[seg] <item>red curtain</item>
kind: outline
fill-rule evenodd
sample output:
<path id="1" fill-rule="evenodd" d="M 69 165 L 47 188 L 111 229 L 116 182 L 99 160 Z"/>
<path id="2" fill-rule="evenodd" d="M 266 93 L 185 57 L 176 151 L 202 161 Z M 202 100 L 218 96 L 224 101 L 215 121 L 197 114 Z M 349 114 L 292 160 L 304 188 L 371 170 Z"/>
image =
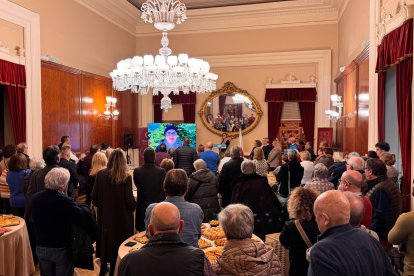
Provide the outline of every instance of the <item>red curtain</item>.
<path id="1" fill-rule="evenodd" d="M 397 111 L 398 121 L 399 137 L 401 149 L 401 153 L 403 176 L 403 186 L 402 190 L 404 195 L 403 200 L 403 212 L 407 212 L 410 211 L 411 185 L 410 183 L 411 179 L 411 120 L 412 88 L 412 59 L 408 59 L 396 65 L 396 85 Z"/>
<path id="2" fill-rule="evenodd" d="M 219 96 L 219 112 L 222 117 L 224 113 L 225 104 L 227 95 L 226 97 L 226 95 L 223 95 Z"/>
<path id="3" fill-rule="evenodd" d="M 302 124 L 306 140 L 306 141 L 310 141 L 313 142 L 314 140 L 315 115 L 315 103 L 313 102 L 299 102 L 299 106 Z"/>
<path id="4" fill-rule="evenodd" d="M 385 88 L 386 72 L 379 72 L 378 77 L 378 110 L 378 141 L 385 141 Z"/>
<path id="5" fill-rule="evenodd" d="M 4 118 L 4 100 L 5 86 L 0 84 L 0 118 Z M 4 133 L 5 135 L 4 126 L 4 120 L 2 119 L 0 119 L 0 147 L 1 149 L 4 145 Z"/>
<path id="6" fill-rule="evenodd" d="M 25 92 L 25 88 L 13 86 L 5 86 L 8 93 L 9 103 L 11 115 L 11 119 L 13 128 L 13 133 L 14 139 L 16 144 L 26 141 L 26 115 Z"/>
<path id="7" fill-rule="evenodd" d="M 157 123 L 161 123 L 163 121 L 162 118 L 162 114 L 163 110 L 161 108 L 159 102 L 158 104 L 154 103 L 153 105 L 154 113 L 154 122 Z"/>
<path id="8" fill-rule="evenodd" d="M 169 96 L 170 100 L 171 98 L 172 104 L 185 104 L 183 103 L 191 104 L 195 104 L 196 102 L 196 94 L 197 93 L 191 92 L 188 94 L 183 94 L 181 91 L 180 94 L 176 95 L 170 94 Z M 163 97 L 163 95 L 161 94 L 157 94 L 159 95 L 153 96 L 153 104 L 160 104 Z"/>
<path id="9" fill-rule="evenodd" d="M 2 60 L 0 60 L 0 84 L 6 85 L 7 86 L 11 85 L 12 86 L 16 86 L 24 88 L 26 87 L 26 79 L 25 66 L 17 64 Z"/>
<path id="10" fill-rule="evenodd" d="M 316 89 L 314 88 L 279 88 L 275 89 L 266 89 L 265 101 L 268 102 L 284 102 L 288 101 L 295 102 L 316 102 Z"/>
<path id="11" fill-rule="evenodd" d="M 269 102 L 268 105 L 268 136 L 271 142 L 272 141 L 277 137 L 277 136 L 280 126 L 283 108 L 283 102 Z"/>
<path id="12" fill-rule="evenodd" d="M 182 104 L 183 115 L 184 119 L 184 123 L 195 123 L 195 104 Z"/>

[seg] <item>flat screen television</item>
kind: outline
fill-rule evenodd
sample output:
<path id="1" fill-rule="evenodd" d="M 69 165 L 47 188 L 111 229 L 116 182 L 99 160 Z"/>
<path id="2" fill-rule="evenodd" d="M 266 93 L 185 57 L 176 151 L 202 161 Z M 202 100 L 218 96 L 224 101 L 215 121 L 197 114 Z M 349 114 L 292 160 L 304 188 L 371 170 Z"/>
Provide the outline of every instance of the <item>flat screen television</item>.
<path id="1" fill-rule="evenodd" d="M 148 130 L 149 146 L 157 150 L 162 143 L 166 144 L 167 148 L 167 152 L 171 148 L 175 149 L 182 146 L 182 140 L 186 137 L 190 139 L 190 146 L 196 149 L 196 124 L 176 123 L 148 123 Z"/>

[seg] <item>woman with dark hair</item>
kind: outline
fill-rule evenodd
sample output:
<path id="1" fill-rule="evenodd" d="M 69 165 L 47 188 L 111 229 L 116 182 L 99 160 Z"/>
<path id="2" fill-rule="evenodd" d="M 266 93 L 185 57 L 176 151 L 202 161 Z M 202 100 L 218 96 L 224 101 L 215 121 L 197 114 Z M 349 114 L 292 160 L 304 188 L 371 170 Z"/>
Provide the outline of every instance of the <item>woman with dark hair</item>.
<path id="1" fill-rule="evenodd" d="M 6 179 L 10 189 L 10 204 L 13 214 L 20 217 L 24 217 L 25 209 L 24 181 L 26 175 L 30 174 L 30 169 L 27 169 L 27 162 L 26 157 L 23 153 L 19 153 L 12 156 L 9 161 L 9 170 Z"/>
<path id="2" fill-rule="evenodd" d="M 254 150 L 259 147 L 262 147 L 262 142 L 259 140 L 255 140 L 254 142 L 254 146 L 251 151 L 250 156 L 250 160 L 253 160 L 254 158 Z"/>
<path id="3" fill-rule="evenodd" d="M 110 155 L 107 168 L 102 170 L 97 173 L 92 193 L 92 202 L 97 208 L 97 229 L 96 256 L 100 258 L 101 262 L 101 266 L 100 275 L 106 275 L 108 262 L 110 265 L 110 275 L 114 274 L 115 265 L 117 257 L 118 248 L 124 240 L 133 235 L 134 231 L 134 224 L 133 211 L 135 210 L 136 204 L 132 191 L 132 178 L 128 173 L 128 168 L 126 159 L 124 153 L 121 149 L 115 149 Z"/>
<path id="4" fill-rule="evenodd" d="M 164 130 L 164 139 L 161 140 L 156 148 L 157 152 L 158 151 L 161 144 L 165 144 L 167 148 L 167 152 L 170 148 L 172 148 L 176 149 L 182 146 L 183 144 L 181 140 L 179 135 L 179 131 L 176 126 L 172 125 L 167 125 Z"/>
<path id="5" fill-rule="evenodd" d="M 174 169 L 175 165 L 172 159 L 163 159 L 160 164 L 160 168 L 162 168 L 167 172 L 173 169 Z"/>
<path id="6" fill-rule="evenodd" d="M 220 149 L 220 156 L 221 158 L 224 157 L 225 152 L 229 149 L 230 143 L 231 138 L 228 137 L 227 133 L 223 133 L 222 135 L 222 139 L 220 143 L 221 144 L 225 144 L 226 146 L 226 148 L 224 148 Z"/>
<path id="7" fill-rule="evenodd" d="M 155 165 L 159 167 L 163 159 L 170 159 L 171 157 L 167 151 L 167 148 L 165 144 L 164 143 L 160 145 L 159 148 L 156 153 L 155 158 Z"/>
<path id="8" fill-rule="evenodd" d="M 289 249 L 289 258 L 290 264 L 289 275 L 296 276 L 307 275 L 309 263 L 306 259 L 306 250 L 317 241 L 317 237 L 320 233 L 317 225 L 313 211 L 313 206 L 318 194 L 317 192 L 311 189 L 306 189 L 302 187 L 298 187 L 293 190 L 288 200 L 287 206 L 289 215 L 293 220 L 286 222 L 279 238 L 282 245 Z M 301 234 L 302 229 L 305 235 Z M 307 237 L 308 241 L 304 241 Z M 307 244 L 309 242 L 312 244 Z"/>

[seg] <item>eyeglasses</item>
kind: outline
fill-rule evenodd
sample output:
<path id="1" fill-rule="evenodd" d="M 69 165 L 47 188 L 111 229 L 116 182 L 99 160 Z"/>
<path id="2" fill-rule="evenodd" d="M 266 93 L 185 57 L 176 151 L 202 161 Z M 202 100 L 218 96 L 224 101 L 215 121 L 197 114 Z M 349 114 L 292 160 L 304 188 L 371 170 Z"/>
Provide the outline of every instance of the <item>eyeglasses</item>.
<path id="1" fill-rule="evenodd" d="M 173 135 L 177 135 L 177 132 L 174 131 L 172 132 L 167 131 L 166 134 L 166 135 L 173 136 Z"/>

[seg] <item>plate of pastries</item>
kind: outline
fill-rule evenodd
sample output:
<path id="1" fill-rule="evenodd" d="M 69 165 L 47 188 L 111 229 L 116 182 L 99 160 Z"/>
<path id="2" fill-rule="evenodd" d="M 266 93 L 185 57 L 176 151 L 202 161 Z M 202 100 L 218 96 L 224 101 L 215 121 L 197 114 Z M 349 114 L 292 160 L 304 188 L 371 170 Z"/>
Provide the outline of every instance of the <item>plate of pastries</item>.
<path id="1" fill-rule="evenodd" d="M 216 240 L 225 238 L 225 234 L 222 228 L 223 227 L 217 226 L 218 227 L 214 227 L 202 230 L 202 236 L 210 240 L 214 241 Z"/>
<path id="2" fill-rule="evenodd" d="M 211 227 L 215 227 L 219 226 L 219 221 L 217 220 L 211 220 L 209 223 Z"/>
<path id="3" fill-rule="evenodd" d="M 0 227 L 6 227 L 18 225 L 20 224 L 19 218 L 12 215 L 3 215 L 1 216 L 0 217 Z"/>

